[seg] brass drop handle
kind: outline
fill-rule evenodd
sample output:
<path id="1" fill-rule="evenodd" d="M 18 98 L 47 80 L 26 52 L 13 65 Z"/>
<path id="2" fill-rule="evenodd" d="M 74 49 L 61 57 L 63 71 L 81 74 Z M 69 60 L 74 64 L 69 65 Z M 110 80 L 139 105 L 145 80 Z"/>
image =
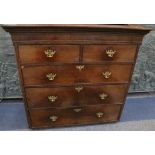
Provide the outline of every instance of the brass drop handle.
<path id="1" fill-rule="evenodd" d="M 49 119 L 53 122 L 57 121 L 58 117 L 56 116 L 50 116 Z"/>
<path id="2" fill-rule="evenodd" d="M 96 116 L 99 118 L 103 117 L 104 113 L 102 112 L 98 112 L 97 111 Z"/>
<path id="3" fill-rule="evenodd" d="M 75 89 L 79 94 L 83 89 L 83 87 L 81 86 L 77 87 L 75 87 Z"/>
<path id="4" fill-rule="evenodd" d="M 102 74 L 105 79 L 111 78 L 110 77 L 112 73 L 108 71 L 104 72 Z"/>
<path id="5" fill-rule="evenodd" d="M 49 79 L 47 80 L 53 81 L 55 79 L 56 75 L 55 73 L 50 73 L 45 76 Z"/>
<path id="6" fill-rule="evenodd" d="M 83 70 L 85 66 L 83 65 L 77 65 L 76 68 L 77 69 L 80 71 L 82 71 Z"/>
<path id="7" fill-rule="evenodd" d="M 51 102 L 55 102 L 58 98 L 57 96 L 48 96 L 48 100 Z"/>
<path id="8" fill-rule="evenodd" d="M 83 110 L 80 108 L 76 108 L 72 110 L 75 111 L 77 113 Z"/>
<path id="9" fill-rule="evenodd" d="M 112 58 L 116 52 L 116 50 L 111 49 L 107 49 L 109 50 L 106 50 L 106 53 L 108 57 Z"/>
<path id="10" fill-rule="evenodd" d="M 45 50 L 44 52 L 46 56 L 46 57 L 51 58 L 55 55 L 56 51 L 51 49 L 47 49 L 49 50 Z"/>
<path id="11" fill-rule="evenodd" d="M 107 94 L 103 93 L 99 95 L 99 96 L 101 100 L 105 100 L 108 96 Z"/>

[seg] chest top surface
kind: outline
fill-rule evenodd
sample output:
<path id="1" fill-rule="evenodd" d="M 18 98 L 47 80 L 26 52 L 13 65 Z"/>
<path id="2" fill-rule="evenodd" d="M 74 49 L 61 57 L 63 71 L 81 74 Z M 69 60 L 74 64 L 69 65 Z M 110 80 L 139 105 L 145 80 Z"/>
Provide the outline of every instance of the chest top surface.
<path id="1" fill-rule="evenodd" d="M 100 31 L 107 31 L 124 32 L 147 33 L 151 30 L 150 29 L 145 27 L 141 25 L 131 24 L 108 24 L 110 25 L 106 24 L 16 24 L 14 25 L 2 25 L 2 26 L 6 31 L 11 32 L 28 32 L 26 31 L 36 32 L 58 30 L 58 31 L 65 30 L 69 30 L 73 31 L 75 30 L 79 30 Z"/>

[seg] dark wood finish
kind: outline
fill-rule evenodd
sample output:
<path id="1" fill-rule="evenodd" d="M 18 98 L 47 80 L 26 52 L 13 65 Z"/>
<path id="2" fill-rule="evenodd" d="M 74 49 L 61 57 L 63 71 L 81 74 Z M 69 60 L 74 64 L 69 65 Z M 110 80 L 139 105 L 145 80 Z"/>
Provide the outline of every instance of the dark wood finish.
<path id="1" fill-rule="evenodd" d="M 76 45 L 23 45 L 19 46 L 19 58 L 21 62 L 21 64 L 36 63 L 45 63 L 49 62 L 50 63 L 54 62 L 63 63 L 68 63 L 79 62 L 79 58 L 80 46 Z M 55 55 L 54 53 L 53 57 L 47 57 L 45 53 L 44 52 L 45 50 L 49 50 L 50 49 L 55 51 Z"/>
<path id="2" fill-rule="evenodd" d="M 101 123 L 118 121 L 121 115 L 129 86 L 139 47 L 145 34 L 146 34 L 151 30 L 138 25 L 105 25 L 101 24 L 89 25 L 75 25 L 69 24 L 71 25 L 4 25 L 4 29 L 10 31 L 15 48 L 17 61 L 21 83 L 25 105 L 29 126 L 31 128 L 38 128 L 62 126 Z M 48 49 L 56 50 L 56 53 L 53 58 L 46 58 L 44 51 Z M 113 58 L 109 58 L 105 53 L 106 48 L 116 50 Z M 49 73 L 55 73 L 57 74 L 53 81 L 49 81 L 46 76 Z M 107 71 L 112 72 L 111 76 L 107 79 L 103 77 L 102 73 Z M 49 101 L 48 96 L 58 96 L 57 100 L 54 102 Z M 84 65 L 84 68 L 80 71 L 75 67 L 78 65 Z M 75 87 L 83 87 L 83 89 L 78 93 L 75 89 Z"/>
<path id="3" fill-rule="evenodd" d="M 27 88 L 26 90 L 26 94 L 28 102 L 29 107 L 32 108 L 39 108 L 56 107 L 68 107 L 79 104 L 78 103 L 78 95 L 75 89 L 75 87 L 53 87 L 49 88 Z M 49 101 L 48 96 L 56 96 L 57 98 L 55 102 L 53 102 Z"/>
<path id="4" fill-rule="evenodd" d="M 23 68 L 23 72 L 24 82 L 25 86 L 36 85 L 44 85 L 42 84 L 49 85 L 58 84 L 63 85 L 61 84 L 65 85 L 77 83 L 94 83 L 92 84 L 101 83 L 117 83 L 128 82 L 132 65 L 85 65 L 84 69 L 80 71 L 77 69 L 76 68 L 77 65 L 66 65 L 60 66 L 62 65 L 55 65 L 57 66 L 51 65 L 53 66 L 45 66 L 27 67 Z M 52 73 L 56 74 L 56 76 L 53 81 L 51 81 L 45 76 L 50 73 Z M 111 71 L 111 75 L 109 79 L 103 78 L 105 77 L 101 74 L 104 73 L 107 71 Z"/>
<path id="5" fill-rule="evenodd" d="M 120 43 L 119 44 L 123 43 L 140 44 L 143 37 L 143 34 L 124 33 L 117 33 L 99 32 L 79 32 L 75 32 L 71 31 L 73 32 L 60 32 L 62 33 L 57 32 L 49 33 L 50 32 L 38 33 L 35 32 L 31 33 L 27 33 L 23 35 L 23 33 L 15 33 L 12 37 L 14 41 L 14 43 L 18 43 L 19 45 L 28 44 L 69 44 L 84 44 L 82 45 L 89 44 L 103 44 L 107 43 L 109 44 L 113 44 Z M 119 37 L 119 42 L 117 40 Z M 44 40 L 41 39 L 44 38 Z"/>
<path id="6" fill-rule="evenodd" d="M 144 35 L 150 31 L 150 29 L 145 27 L 141 25 L 129 24 L 107 24 L 109 25 L 103 24 L 38 24 L 28 24 L 30 25 L 24 24 L 18 24 L 14 25 L 3 25 L 3 26 L 6 31 L 13 32 L 22 32 L 20 33 L 27 32 L 48 32 L 59 31 L 57 32 L 66 31 L 78 31 L 79 33 L 79 30 L 86 32 L 91 31 L 107 32 L 111 32 L 113 33 L 117 32 L 118 33 L 123 32 L 128 33 L 139 33 Z"/>
<path id="7" fill-rule="evenodd" d="M 36 128 L 45 127 L 51 127 L 62 126 L 71 125 L 86 124 L 97 123 L 112 122 L 117 121 L 119 112 L 121 107 L 121 105 L 95 105 L 97 106 L 81 107 L 80 108 L 83 109 L 79 112 L 75 112 L 74 109 L 76 109 L 76 107 L 66 108 L 68 109 L 55 109 L 57 108 L 51 109 L 46 109 L 34 110 L 34 109 L 30 111 L 31 115 L 32 122 L 34 127 Z M 52 122 L 49 118 L 51 116 L 57 116 L 58 118 L 56 122 Z M 103 116 L 100 118 L 96 117 L 98 116 L 95 114 L 99 112 L 103 112 Z M 79 107 L 77 107 L 78 109 Z"/>
<path id="8" fill-rule="evenodd" d="M 116 62 L 134 62 L 135 54 L 136 54 L 136 50 L 137 46 L 135 45 L 86 45 L 85 47 L 84 45 L 83 60 L 85 62 L 91 62 L 89 63 L 97 62 L 101 62 L 106 61 L 111 62 L 109 61 Z M 106 50 L 107 50 L 110 49 L 117 51 L 116 52 L 113 56 L 114 57 L 108 57 L 107 53 L 106 55 Z"/>
<path id="9" fill-rule="evenodd" d="M 89 86 L 85 85 L 81 85 L 62 87 L 54 87 L 46 88 L 48 87 L 40 88 L 26 88 L 26 95 L 29 107 L 32 108 L 46 108 L 63 107 L 82 106 L 88 105 L 107 104 L 123 104 L 124 94 L 127 88 L 127 85 L 125 84 L 119 85 L 121 84 L 117 85 L 101 85 L 97 87 L 96 84 L 94 87 L 93 85 Z M 49 101 L 48 96 L 57 96 L 57 98 L 55 102 L 53 102 Z M 108 95 L 105 99 L 106 100 L 101 100 L 100 96 L 103 92 L 104 93 Z M 84 88 L 79 92 L 75 89 L 79 87 L 80 87 Z"/>
<path id="10" fill-rule="evenodd" d="M 89 105 L 106 104 L 123 104 L 124 102 L 124 95 L 127 89 L 127 85 L 125 84 L 120 84 L 118 85 L 102 85 L 95 87 L 97 86 L 85 86 L 81 92 L 79 94 L 79 99 L 80 97 L 79 104 L 80 105 Z M 100 96 L 102 94 L 106 94 L 108 96 L 104 98 L 106 99 L 101 99 Z"/>

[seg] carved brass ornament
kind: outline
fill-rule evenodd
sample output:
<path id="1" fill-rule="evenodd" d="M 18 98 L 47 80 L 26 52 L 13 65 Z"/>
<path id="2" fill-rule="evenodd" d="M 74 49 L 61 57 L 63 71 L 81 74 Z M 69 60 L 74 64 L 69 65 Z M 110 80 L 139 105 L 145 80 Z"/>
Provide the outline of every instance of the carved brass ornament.
<path id="1" fill-rule="evenodd" d="M 56 116 L 50 116 L 49 119 L 53 122 L 57 121 L 58 117 Z"/>
<path id="2" fill-rule="evenodd" d="M 58 98 L 57 96 L 48 96 L 48 100 L 51 102 L 55 102 Z"/>
<path id="3" fill-rule="evenodd" d="M 72 110 L 74 110 L 74 111 L 78 113 L 79 112 L 83 110 L 80 108 L 76 108 Z"/>
<path id="4" fill-rule="evenodd" d="M 75 89 L 79 94 L 83 89 L 83 87 L 81 86 L 77 87 Z"/>
<path id="5" fill-rule="evenodd" d="M 104 113 L 103 112 L 99 112 L 97 113 L 96 114 L 98 118 L 99 118 L 103 117 Z"/>
<path id="6" fill-rule="evenodd" d="M 99 95 L 99 96 L 101 100 L 105 100 L 108 96 L 107 94 L 103 93 Z"/>
<path id="7" fill-rule="evenodd" d="M 111 58 L 113 57 L 116 52 L 116 50 L 111 49 L 107 49 L 106 52 L 107 56 Z"/>
<path id="8" fill-rule="evenodd" d="M 110 77 L 112 73 L 108 71 L 104 72 L 102 74 L 106 80 L 107 79 L 110 78 Z"/>
<path id="9" fill-rule="evenodd" d="M 76 68 L 77 69 L 80 71 L 84 69 L 85 66 L 83 65 L 77 65 Z"/>
<path id="10" fill-rule="evenodd" d="M 49 79 L 47 80 L 53 81 L 55 79 L 56 75 L 55 73 L 50 73 L 45 76 Z"/>
<path id="11" fill-rule="evenodd" d="M 49 58 L 51 58 L 55 55 L 56 51 L 51 49 L 46 50 L 44 51 L 45 55 Z"/>

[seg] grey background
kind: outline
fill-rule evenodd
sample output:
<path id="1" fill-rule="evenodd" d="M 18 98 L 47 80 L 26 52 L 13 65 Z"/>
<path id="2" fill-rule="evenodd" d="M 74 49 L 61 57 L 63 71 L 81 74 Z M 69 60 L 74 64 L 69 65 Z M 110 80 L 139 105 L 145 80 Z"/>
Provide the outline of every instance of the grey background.
<path id="1" fill-rule="evenodd" d="M 136 65 L 132 79 L 132 80 L 129 92 L 150 92 L 155 91 L 155 24 L 151 24 L 153 25 L 144 25 L 152 28 L 152 31 L 144 37 L 144 39 L 142 45 L 139 50 L 139 53 Z M 18 74 L 16 66 L 16 62 L 15 57 L 14 50 L 10 35 L 3 30 L 1 26 L 0 28 L 0 98 L 12 98 L 21 97 L 21 93 L 19 81 Z"/>

